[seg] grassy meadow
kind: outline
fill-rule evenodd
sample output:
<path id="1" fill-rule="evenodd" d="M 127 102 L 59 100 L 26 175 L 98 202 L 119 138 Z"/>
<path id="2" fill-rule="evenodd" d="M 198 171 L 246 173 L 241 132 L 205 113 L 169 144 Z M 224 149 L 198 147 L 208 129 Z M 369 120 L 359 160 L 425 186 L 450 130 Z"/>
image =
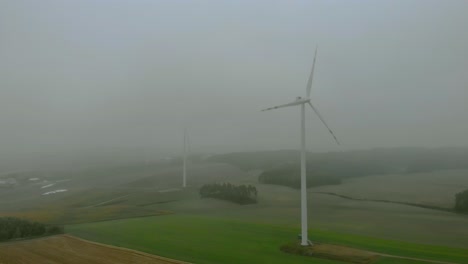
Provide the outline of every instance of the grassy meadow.
<path id="1" fill-rule="evenodd" d="M 314 193 L 310 188 L 308 196 L 309 218 L 309 226 L 331 231 L 382 238 L 386 239 L 447 246 L 468 248 L 468 215 L 459 215 L 454 213 L 427 209 L 406 205 L 361 201 L 355 201 L 327 195 Z M 182 192 L 193 192 L 190 197 L 165 203 L 155 204 L 147 207 L 157 210 L 164 210 L 171 211 L 177 214 L 185 214 L 232 219 L 247 222 L 261 223 L 291 227 L 298 227 L 300 219 L 300 192 L 294 189 L 281 186 L 258 184 L 259 200 L 258 204 L 242 206 L 227 202 L 213 199 L 201 199 L 196 195 L 195 190 L 186 190 Z"/>
<path id="2" fill-rule="evenodd" d="M 296 239 L 295 235 L 299 232 L 299 228 L 294 227 L 242 221 L 223 218 L 187 215 L 183 214 L 110 221 L 67 226 L 67 232 L 83 238 L 118 246 L 125 247 L 163 256 L 196 263 L 340 263 L 340 262 L 287 254 L 280 251 L 279 247 L 283 244 Z M 310 234 L 316 242 L 344 245 L 376 252 L 410 257 L 462 263 L 468 259 L 468 250 L 462 249 L 418 244 L 339 233 L 317 229 L 311 229 Z M 388 258 L 383 256 L 377 263 L 425 263 L 419 261 Z"/>

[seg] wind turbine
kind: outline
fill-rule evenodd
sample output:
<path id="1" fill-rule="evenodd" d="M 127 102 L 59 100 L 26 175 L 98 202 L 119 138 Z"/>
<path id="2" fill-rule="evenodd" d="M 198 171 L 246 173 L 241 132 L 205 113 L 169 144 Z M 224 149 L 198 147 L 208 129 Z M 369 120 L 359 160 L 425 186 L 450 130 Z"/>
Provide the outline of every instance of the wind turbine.
<path id="1" fill-rule="evenodd" d="M 187 160 L 188 144 L 188 140 L 187 129 L 184 129 L 184 133 L 183 148 L 183 180 L 182 187 L 184 188 L 186 187 L 187 179 L 186 180 L 187 174 Z"/>
<path id="2" fill-rule="evenodd" d="M 309 76 L 306 88 L 306 98 L 297 97 L 295 101 L 285 104 L 276 106 L 262 110 L 262 111 L 266 111 L 286 107 L 297 106 L 301 106 L 301 153 L 300 158 L 301 162 L 300 166 L 301 170 L 301 245 L 305 246 L 309 245 L 308 234 L 308 224 L 307 220 L 308 216 L 307 211 L 307 196 L 306 173 L 306 157 L 305 134 L 305 108 L 307 103 L 319 118 L 331 134 L 338 145 L 340 144 L 338 140 L 321 115 L 317 109 L 311 103 L 310 96 L 317 53 L 317 48 L 316 48 L 312 67 L 311 72 Z"/>

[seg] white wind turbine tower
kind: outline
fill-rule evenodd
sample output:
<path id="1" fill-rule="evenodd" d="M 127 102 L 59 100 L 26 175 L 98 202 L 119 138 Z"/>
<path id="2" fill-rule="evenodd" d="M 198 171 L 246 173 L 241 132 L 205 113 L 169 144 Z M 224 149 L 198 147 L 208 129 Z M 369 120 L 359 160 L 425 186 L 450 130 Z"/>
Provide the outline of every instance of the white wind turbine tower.
<path id="1" fill-rule="evenodd" d="M 184 129 L 183 151 L 183 173 L 182 186 L 184 189 L 187 185 L 187 165 L 188 161 L 187 157 L 189 150 L 189 140 L 187 132 L 187 129 Z"/>
<path id="2" fill-rule="evenodd" d="M 311 103 L 310 96 L 317 53 L 317 48 L 315 52 L 312 68 L 307 84 L 306 89 L 306 98 L 297 97 L 295 101 L 285 104 L 261 110 L 264 111 L 280 108 L 294 106 L 300 106 L 301 108 L 301 165 L 301 245 L 305 246 L 309 245 L 308 234 L 308 224 L 307 220 L 308 216 L 307 211 L 307 196 L 306 173 L 306 158 L 305 135 L 305 108 L 307 103 L 319 118 L 328 130 L 333 137 L 335 141 L 339 144 L 339 142 L 336 137 L 332 131 L 326 123 L 324 119 L 315 107 Z"/>

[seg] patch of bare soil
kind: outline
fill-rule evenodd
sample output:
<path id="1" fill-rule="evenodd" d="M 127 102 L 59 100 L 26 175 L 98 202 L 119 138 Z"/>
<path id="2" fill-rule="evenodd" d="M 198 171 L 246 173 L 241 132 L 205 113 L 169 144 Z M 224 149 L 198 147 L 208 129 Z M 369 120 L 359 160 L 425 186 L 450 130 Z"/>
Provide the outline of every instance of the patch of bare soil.
<path id="1" fill-rule="evenodd" d="M 1 244 L 0 245 L 0 264 L 27 264 L 31 263 L 38 264 L 81 264 L 85 263 L 90 264 L 172 264 L 186 264 L 186 262 L 179 261 L 157 256 L 133 250 L 106 245 L 88 241 L 67 235 L 61 235 L 52 237 Z"/>
<path id="2" fill-rule="evenodd" d="M 380 255 L 370 252 L 341 246 L 326 244 L 315 244 L 312 246 L 300 246 L 297 242 L 293 242 L 283 246 L 281 248 L 282 251 L 289 253 L 327 259 L 342 261 L 351 263 L 364 264 L 368 264 L 373 263 L 377 261 Z"/>

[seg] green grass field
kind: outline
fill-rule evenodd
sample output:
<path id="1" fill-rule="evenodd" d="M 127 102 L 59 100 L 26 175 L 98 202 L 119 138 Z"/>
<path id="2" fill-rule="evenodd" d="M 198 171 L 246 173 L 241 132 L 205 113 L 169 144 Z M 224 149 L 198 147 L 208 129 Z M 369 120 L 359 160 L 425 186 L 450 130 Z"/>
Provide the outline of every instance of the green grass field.
<path id="1" fill-rule="evenodd" d="M 294 239 L 299 232 L 299 228 L 261 223 L 248 222 L 223 218 L 187 215 L 168 215 L 163 216 L 129 219 L 67 226 L 66 231 L 74 235 L 87 239 L 117 246 L 125 247 L 163 256 L 196 263 L 340 263 L 340 262 L 286 254 L 279 250 L 280 246 Z M 468 250 L 438 246 L 417 244 L 331 232 L 320 230 L 311 230 L 310 235 L 314 241 L 349 246 L 389 254 L 426 259 L 446 261 L 457 263 L 465 263 L 468 259 Z M 386 258 L 382 258 L 376 263 L 425 263 L 420 261 Z"/>

